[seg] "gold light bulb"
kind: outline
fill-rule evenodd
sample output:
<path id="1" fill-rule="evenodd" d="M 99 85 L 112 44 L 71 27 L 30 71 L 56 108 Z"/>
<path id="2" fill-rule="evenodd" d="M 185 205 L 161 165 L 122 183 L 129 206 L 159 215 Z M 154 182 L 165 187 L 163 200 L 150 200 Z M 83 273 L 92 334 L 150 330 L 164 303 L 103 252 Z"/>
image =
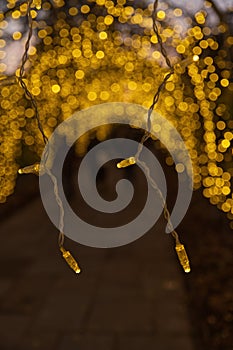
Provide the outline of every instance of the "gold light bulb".
<path id="1" fill-rule="evenodd" d="M 35 163 L 35 164 L 27 166 L 18 170 L 18 173 L 21 174 L 29 174 L 31 173 L 36 175 L 39 176 L 40 168 L 40 163 Z"/>
<path id="2" fill-rule="evenodd" d="M 181 264 L 183 268 L 186 273 L 189 273 L 191 270 L 188 257 L 185 249 L 184 245 L 180 243 L 177 243 L 175 247 L 177 255 L 179 259 L 180 263 Z"/>
<path id="3" fill-rule="evenodd" d="M 175 65 L 174 67 L 175 71 L 179 72 L 180 71 L 188 66 L 194 62 L 198 62 L 199 61 L 199 57 L 198 55 L 194 55 L 192 56 L 191 56 L 181 61 L 176 64 Z"/>
<path id="4" fill-rule="evenodd" d="M 68 251 L 63 247 L 61 245 L 60 250 L 62 253 L 62 255 L 66 262 L 75 273 L 78 274 L 82 271 L 81 270 L 77 262 L 74 258 L 69 251 Z"/>
<path id="5" fill-rule="evenodd" d="M 135 157 L 131 157 L 127 158 L 118 163 L 117 166 L 119 168 L 123 168 L 127 167 L 136 163 L 136 161 Z"/>

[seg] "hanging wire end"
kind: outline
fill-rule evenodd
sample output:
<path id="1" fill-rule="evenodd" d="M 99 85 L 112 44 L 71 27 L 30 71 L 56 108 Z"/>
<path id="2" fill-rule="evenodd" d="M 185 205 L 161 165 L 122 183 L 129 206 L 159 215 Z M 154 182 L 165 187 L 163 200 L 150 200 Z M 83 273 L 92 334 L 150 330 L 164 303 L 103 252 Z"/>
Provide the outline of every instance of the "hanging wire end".
<path id="1" fill-rule="evenodd" d="M 181 265 L 183 268 L 185 273 L 189 273 L 191 270 L 187 253 L 186 252 L 184 245 L 179 242 L 177 242 L 175 248 L 177 255 Z"/>
<path id="2" fill-rule="evenodd" d="M 62 246 L 60 246 L 60 250 L 62 254 L 62 255 L 66 262 L 75 273 L 78 274 L 82 271 L 81 270 L 79 266 L 77 261 L 74 258 L 69 251 L 68 251 Z"/>

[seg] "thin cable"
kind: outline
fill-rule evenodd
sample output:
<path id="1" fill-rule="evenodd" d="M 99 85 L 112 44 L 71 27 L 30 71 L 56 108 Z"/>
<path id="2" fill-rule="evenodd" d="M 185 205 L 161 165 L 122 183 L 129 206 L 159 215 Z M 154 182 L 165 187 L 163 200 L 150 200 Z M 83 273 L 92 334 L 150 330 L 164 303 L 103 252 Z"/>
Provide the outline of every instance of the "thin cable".
<path id="1" fill-rule="evenodd" d="M 62 201 L 59 195 L 57 180 L 58 179 L 54 176 L 49 168 L 46 168 L 46 171 L 49 175 L 53 183 L 54 187 L 54 192 L 57 204 L 58 204 L 60 210 L 59 221 L 59 230 L 60 230 L 58 238 L 58 243 L 59 247 L 62 247 L 64 244 L 64 209 Z"/>
<path id="2" fill-rule="evenodd" d="M 22 57 L 22 60 L 19 72 L 19 75 L 18 79 L 21 86 L 24 90 L 26 96 L 29 98 L 32 105 L 35 113 L 35 117 L 37 121 L 38 127 L 43 139 L 44 143 L 46 144 L 48 140 L 48 139 L 44 132 L 42 124 L 40 120 L 40 119 L 38 111 L 37 103 L 34 97 L 27 87 L 27 85 L 24 80 L 25 70 L 25 65 L 29 58 L 28 54 L 30 46 L 30 42 L 32 37 L 33 31 L 33 20 L 31 14 L 31 7 L 33 0 L 28 0 L 27 4 L 27 12 L 28 24 L 29 30 L 27 39 L 25 45 L 25 49 L 24 53 Z"/>
<path id="3" fill-rule="evenodd" d="M 160 46 L 160 50 L 166 62 L 166 63 L 170 70 L 164 77 L 155 94 L 154 95 L 152 103 L 148 110 L 147 117 L 147 130 L 143 136 L 138 147 L 137 153 L 136 153 L 135 157 L 137 160 L 142 150 L 142 147 L 145 141 L 149 138 L 150 138 L 151 124 L 151 116 L 156 104 L 157 104 L 160 96 L 160 94 L 169 78 L 173 75 L 174 71 L 174 67 L 173 67 L 163 43 L 159 30 L 157 23 L 157 16 L 158 0 L 155 0 L 154 2 L 152 15 L 153 27 L 154 33 L 156 34 L 159 46 Z"/>
<path id="4" fill-rule="evenodd" d="M 149 182 L 156 192 L 158 193 L 163 205 L 163 213 L 168 225 L 170 231 L 177 244 L 180 244 L 178 233 L 175 231 L 170 219 L 170 213 L 168 209 L 166 201 L 161 191 L 156 183 L 150 174 L 150 170 L 148 166 L 144 162 L 139 160 L 140 153 L 142 152 L 143 146 L 146 140 L 150 138 L 151 124 L 151 116 L 155 107 L 159 100 L 160 94 L 169 78 L 173 75 L 174 71 L 174 67 L 172 65 L 165 48 L 158 28 L 157 21 L 157 16 L 158 0 L 155 0 L 154 3 L 152 16 L 154 33 L 156 34 L 159 46 L 160 46 L 160 50 L 166 62 L 166 63 L 170 70 L 164 77 L 162 82 L 159 86 L 155 94 L 154 95 L 152 103 L 148 110 L 147 119 L 147 130 L 143 136 L 138 146 L 137 152 L 135 156 L 136 162 L 141 165 L 144 170 Z"/>
<path id="5" fill-rule="evenodd" d="M 29 30 L 27 39 L 25 45 L 25 50 L 23 55 L 21 64 L 19 72 L 19 76 L 18 79 L 21 86 L 24 90 L 26 96 L 29 98 L 34 110 L 36 121 L 37 119 L 38 128 L 41 134 L 45 145 L 47 145 L 48 141 L 48 137 L 46 136 L 40 119 L 38 110 L 37 101 L 29 90 L 24 80 L 25 70 L 25 65 L 28 60 L 28 54 L 30 46 L 30 42 L 32 37 L 33 31 L 33 20 L 31 14 L 31 7 L 33 0 L 27 0 L 27 12 L 28 24 Z M 59 195 L 58 185 L 56 177 L 52 174 L 51 170 L 46 167 L 46 170 L 51 179 L 53 183 L 54 189 L 54 195 L 60 211 L 59 222 L 59 229 L 60 231 L 59 235 L 58 240 L 59 247 L 62 247 L 64 243 L 64 210 L 62 201 Z M 49 148 L 47 149 L 46 157 L 48 157 Z"/>
<path id="6" fill-rule="evenodd" d="M 144 170 L 149 182 L 153 188 L 158 194 L 162 202 L 164 216 L 168 224 L 169 229 L 171 234 L 174 238 L 176 242 L 176 243 L 180 243 L 178 234 L 175 230 L 170 219 L 170 213 L 167 207 L 167 204 L 165 199 L 162 193 L 157 184 L 151 176 L 149 167 L 147 166 L 145 162 L 138 160 L 137 159 L 137 163 L 141 165 L 141 166 Z"/>
<path id="7" fill-rule="evenodd" d="M 162 41 L 161 35 L 160 35 L 157 23 L 157 16 L 158 0 L 155 0 L 154 2 L 152 15 L 153 25 L 153 29 L 157 37 L 158 42 L 160 47 L 160 50 L 162 54 L 165 59 L 167 65 L 172 71 L 173 67 L 170 60 L 168 56 L 165 48 Z"/>

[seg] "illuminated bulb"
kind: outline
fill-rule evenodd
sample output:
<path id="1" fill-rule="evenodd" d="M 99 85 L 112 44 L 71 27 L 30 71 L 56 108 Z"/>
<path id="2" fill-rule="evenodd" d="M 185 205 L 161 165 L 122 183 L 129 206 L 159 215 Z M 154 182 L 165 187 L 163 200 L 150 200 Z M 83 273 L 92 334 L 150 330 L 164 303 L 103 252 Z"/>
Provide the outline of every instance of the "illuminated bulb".
<path id="1" fill-rule="evenodd" d="M 197 55 L 195 55 L 190 57 L 186 59 L 185 59 L 180 62 L 176 64 L 175 63 L 175 68 L 176 70 L 180 68 L 185 68 L 189 65 L 194 62 L 198 62 L 199 60 L 199 56 Z"/>
<path id="2" fill-rule="evenodd" d="M 199 61 L 199 56 L 198 55 L 194 55 L 193 58 L 194 63 L 195 62 Z"/>
<path id="3" fill-rule="evenodd" d="M 128 158 L 123 160 L 117 164 L 118 169 L 119 168 L 123 168 L 127 167 L 136 163 L 136 161 L 135 157 L 130 157 Z"/>
<path id="4" fill-rule="evenodd" d="M 67 251 L 64 247 L 60 247 L 60 251 L 62 252 L 62 255 L 65 260 L 72 270 L 77 274 L 78 274 L 82 271 L 81 270 L 77 262 L 74 258 L 69 251 Z"/>
<path id="5" fill-rule="evenodd" d="M 40 168 L 40 163 L 35 163 L 35 164 L 27 166 L 18 170 L 18 173 L 21 174 L 29 174 L 31 173 L 36 175 L 39 176 Z"/>
<path id="6" fill-rule="evenodd" d="M 185 249 L 184 245 L 180 244 L 182 243 L 177 243 L 175 249 L 181 265 L 186 273 L 189 273 L 191 270 L 188 257 Z"/>

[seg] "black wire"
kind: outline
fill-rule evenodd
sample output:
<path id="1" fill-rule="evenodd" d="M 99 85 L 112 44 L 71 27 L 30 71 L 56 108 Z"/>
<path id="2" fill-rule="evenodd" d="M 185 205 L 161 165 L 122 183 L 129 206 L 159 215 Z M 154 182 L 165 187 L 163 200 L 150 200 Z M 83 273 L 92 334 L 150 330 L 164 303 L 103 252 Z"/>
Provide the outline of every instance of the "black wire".
<path id="1" fill-rule="evenodd" d="M 151 115 L 153 111 L 155 106 L 159 100 L 160 94 L 164 87 L 166 82 L 170 78 L 174 71 L 172 65 L 162 41 L 161 35 L 160 35 L 157 23 L 157 16 L 158 0 L 155 0 L 154 3 L 152 16 L 153 24 L 153 29 L 157 37 L 159 46 L 160 46 L 160 50 L 162 54 L 165 59 L 167 65 L 170 69 L 170 71 L 164 78 L 162 82 L 159 86 L 155 94 L 154 93 L 153 101 L 151 105 L 148 110 L 147 121 L 147 130 L 142 138 L 140 143 L 144 143 L 150 136 L 151 124 Z"/>
<path id="2" fill-rule="evenodd" d="M 47 144 L 48 139 L 44 132 L 42 124 L 39 115 L 38 108 L 36 100 L 32 94 L 29 90 L 26 84 L 23 79 L 24 78 L 25 70 L 25 65 L 28 59 L 28 53 L 33 32 L 33 22 L 30 10 L 31 10 L 31 7 L 33 0 L 28 0 L 27 5 L 28 3 L 27 14 L 29 31 L 27 40 L 25 44 L 25 50 L 23 55 L 19 73 L 19 75 L 18 79 L 21 86 L 24 90 L 25 94 L 30 100 L 34 110 L 36 121 L 37 119 L 38 128 L 42 136 L 44 143 Z"/>
<path id="3" fill-rule="evenodd" d="M 157 16 L 158 0 L 155 0 L 154 3 L 152 15 L 153 25 L 153 29 L 157 37 L 160 48 L 160 50 L 162 54 L 165 59 L 167 66 L 171 69 L 172 69 L 172 65 L 170 60 L 168 56 L 165 48 L 163 44 L 162 39 L 160 35 L 157 23 Z"/>

